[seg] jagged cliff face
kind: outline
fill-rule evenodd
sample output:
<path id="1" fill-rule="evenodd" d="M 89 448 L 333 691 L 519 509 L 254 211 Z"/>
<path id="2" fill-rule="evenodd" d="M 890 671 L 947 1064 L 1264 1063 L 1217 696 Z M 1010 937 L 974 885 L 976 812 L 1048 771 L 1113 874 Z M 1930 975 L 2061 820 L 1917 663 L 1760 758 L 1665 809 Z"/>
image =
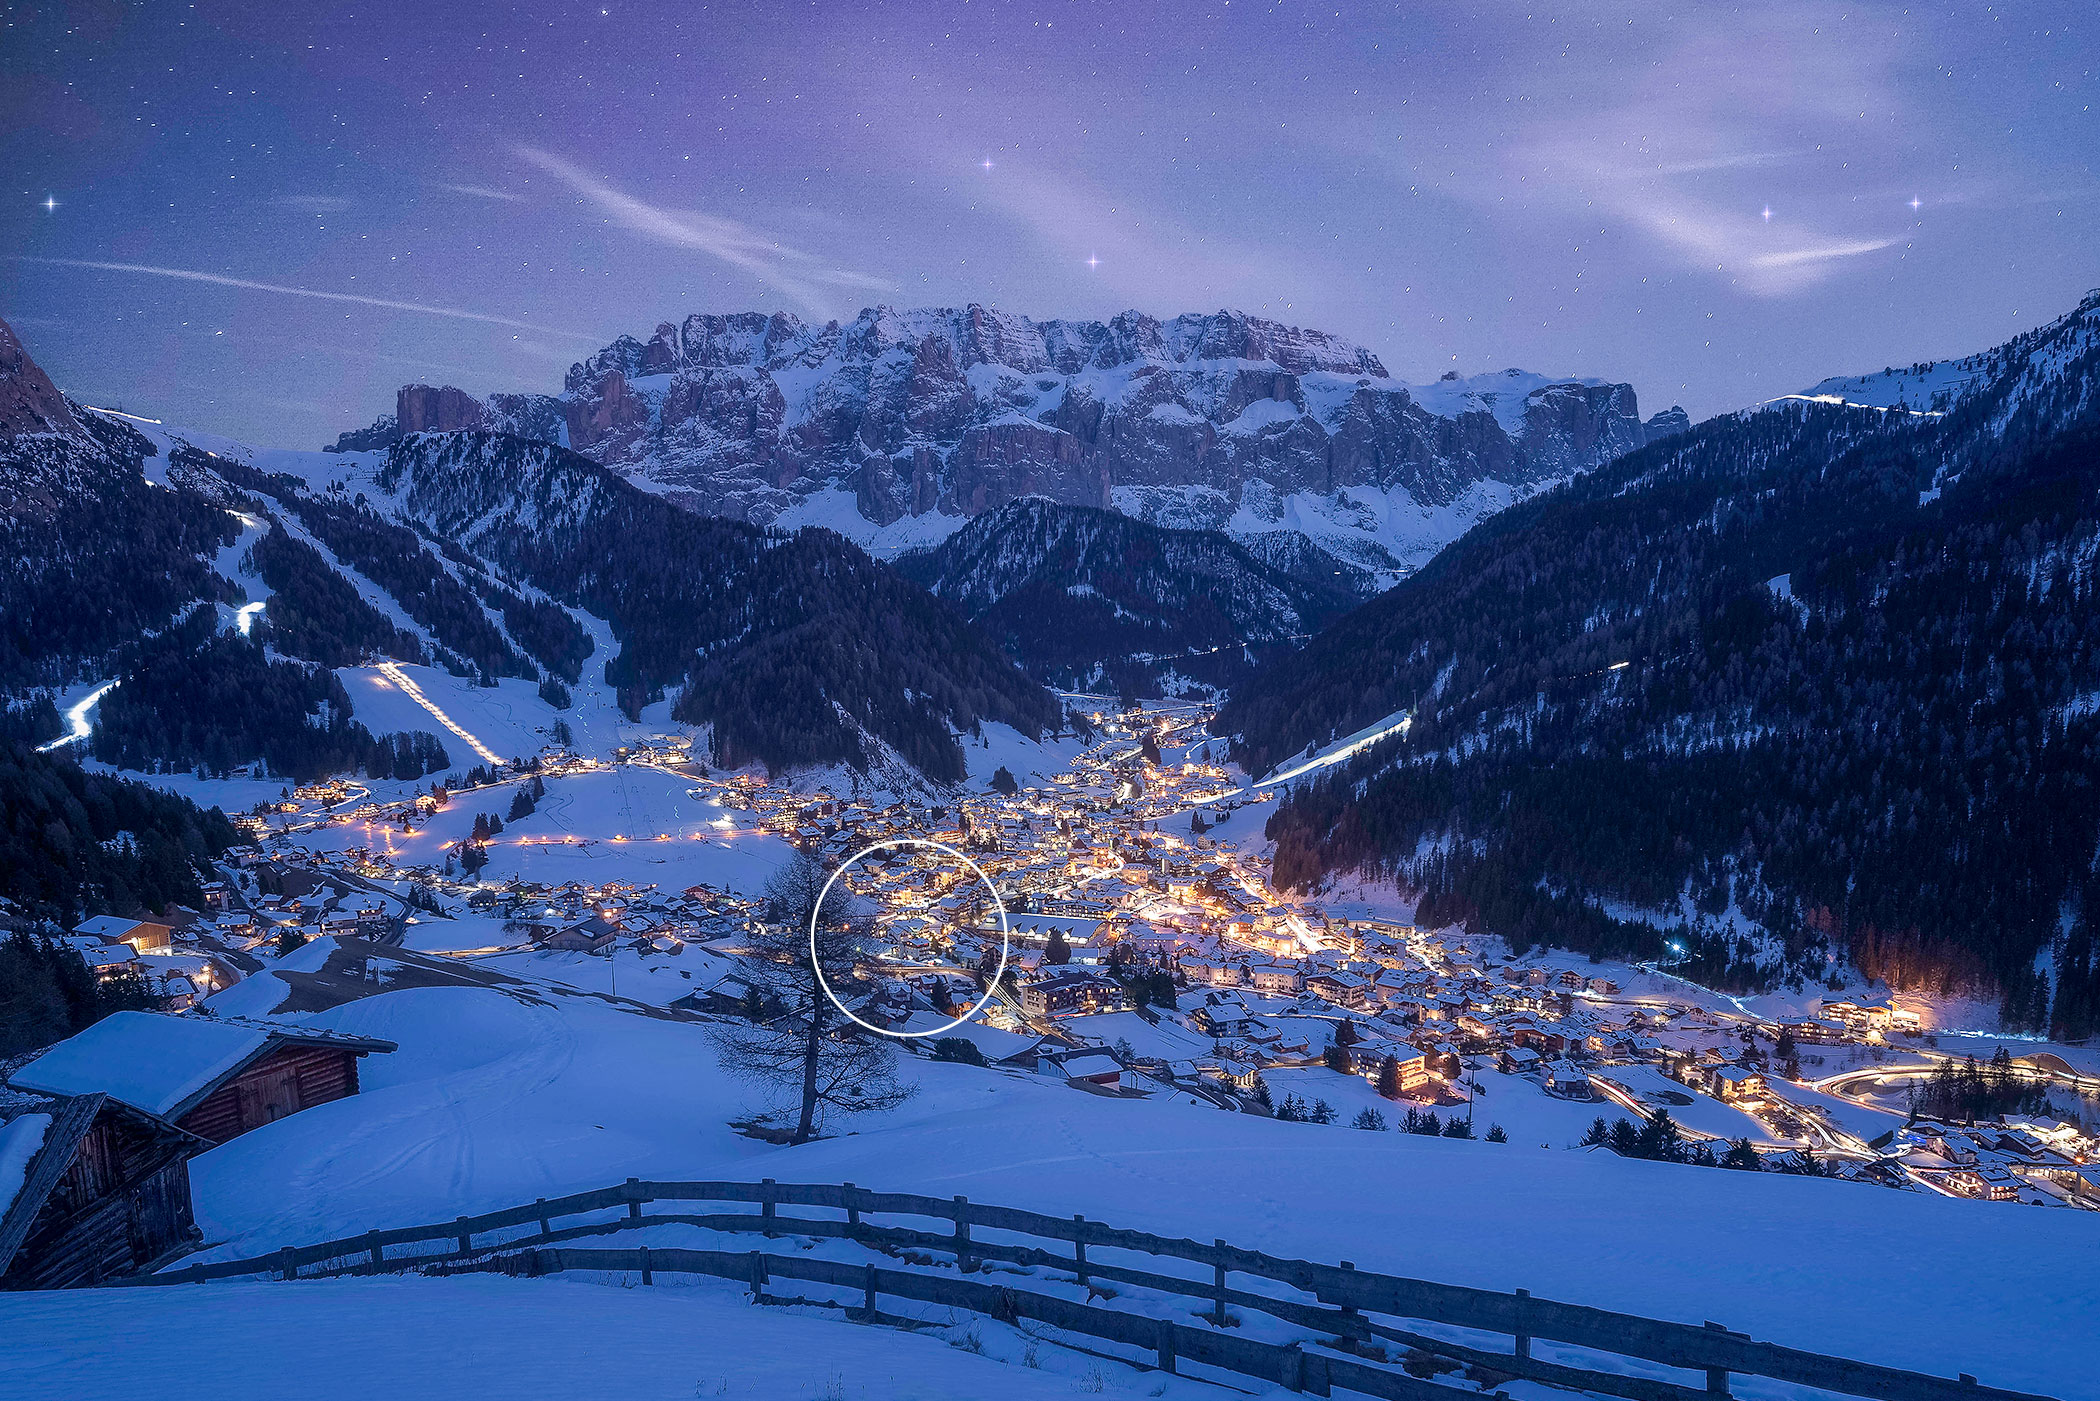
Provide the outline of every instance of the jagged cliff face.
<path id="1" fill-rule="evenodd" d="M 0 444 L 23 436 L 47 434 L 81 435 L 81 430 L 67 402 L 41 368 L 29 357 L 7 322 L 0 321 Z"/>
<path id="2" fill-rule="evenodd" d="M 851 323 L 810 326 L 787 314 L 696 315 L 659 326 L 647 342 L 626 336 L 569 370 L 560 400 L 510 395 L 499 425 L 495 399 L 475 410 L 423 385 L 402 391 L 399 429 L 495 426 L 565 444 L 703 512 L 771 522 L 830 489 L 852 493 L 853 514 L 875 527 L 918 517 L 968 518 L 1030 495 L 1190 524 L 1225 525 L 1236 512 L 1306 493 L 1403 492 L 1420 508 L 1444 508 L 1486 480 L 1521 489 L 1592 467 L 1646 441 L 1631 387 L 1592 381 L 1554 381 L 1516 371 L 1413 387 L 1391 378 L 1375 354 L 1336 337 L 1231 311 L 1161 320 L 1131 311 L 1107 321 L 1037 321 L 975 305 L 959 309 L 865 311 Z"/>

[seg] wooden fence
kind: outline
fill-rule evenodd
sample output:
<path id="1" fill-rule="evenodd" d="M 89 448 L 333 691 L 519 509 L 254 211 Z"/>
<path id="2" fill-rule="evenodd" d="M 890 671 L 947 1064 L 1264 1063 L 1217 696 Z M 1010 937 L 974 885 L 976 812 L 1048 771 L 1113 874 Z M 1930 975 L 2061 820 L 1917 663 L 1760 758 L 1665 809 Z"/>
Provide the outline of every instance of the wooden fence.
<path id="1" fill-rule="evenodd" d="M 651 1284 L 658 1273 L 700 1274 L 745 1282 L 759 1296 L 773 1279 L 799 1280 L 860 1293 L 859 1315 L 875 1321 L 881 1296 L 959 1309 L 1010 1322 L 1024 1319 L 1150 1352 L 1163 1371 L 1184 1359 L 1322 1396 L 1333 1388 L 1404 1401 L 1447 1401 L 1468 1394 L 1360 1355 L 1392 1345 L 1474 1370 L 1637 1401 L 1710 1401 L 1729 1394 L 1730 1374 L 1754 1376 L 1877 1401 L 2052 1401 L 2045 1397 L 1982 1386 L 1966 1373 L 1955 1380 L 1761 1342 L 1712 1322 L 1697 1327 L 1511 1293 L 1448 1285 L 1269 1255 L 1216 1240 L 1209 1244 L 1011 1208 L 839 1184 L 629 1181 L 619 1185 L 437 1224 L 378 1231 L 247 1259 L 200 1265 L 123 1281 L 149 1287 L 265 1274 L 284 1279 L 434 1268 L 540 1274 L 569 1270 L 625 1272 Z M 755 1235 L 836 1238 L 891 1251 L 930 1251 L 952 1256 L 964 1275 L 991 1261 L 1056 1270 L 1086 1287 L 1105 1281 L 1203 1301 L 1202 1327 L 1114 1308 L 1098 1288 L 1081 1301 L 938 1273 L 789 1255 L 673 1248 L 565 1249 L 556 1243 L 662 1224 Z M 1704 1385 L 1592 1369 L 1532 1356 L 1536 1339 L 1683 1370 Z M 1234 1310 L 1262 1312 L 1330 1340 L 1317 1351 L 1233 1335 Z M 1402 1325 L 1425 1322 L 1509 1339 L 1507 1350 L 1427 1334 Z M 1197 1266 L 1208 1274 L 1163 1273 L 1126 1262 L 1133 1255 Z M 756 1209 L 644 1211 L 652 1203 L 718 1203 Z M 939 1221 L 940 1231 L 870 1221 L 875 1216 Z M 782 1207 L 815 1208 L 838 1216 L 783 1215 Z M 1241 1287 L 1259 1280 L 1300 1297 Z"/>

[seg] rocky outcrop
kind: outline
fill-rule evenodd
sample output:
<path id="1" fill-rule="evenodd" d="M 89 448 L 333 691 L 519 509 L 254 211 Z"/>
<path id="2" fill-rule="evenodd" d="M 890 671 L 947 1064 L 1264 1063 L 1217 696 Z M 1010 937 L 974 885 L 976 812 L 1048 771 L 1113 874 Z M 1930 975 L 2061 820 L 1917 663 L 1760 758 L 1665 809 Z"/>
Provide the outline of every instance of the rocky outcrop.
<path id="1" fill-rule="evenodd" d="M 1689 431 L 1692 425 L 1687 412 L 1680 406 L 1673 405 L 1668 409 L 1659 412 L 1647 420 L 1643 426 L 1644 442 L 1653 442 L 1674 434 Z"/>
<path id="2" fill-rule="evenodd" d="M 1375 354 L 1338 337 L 1229 310 L 1163 320 L 1130 310 L 1107 321 L 1039 321 L 975 304 L 957 309 L 868 309 L 850 322 L 812 326 L 788 314 L 697 315 L 660 323 L 646 340 L 623 336 L 569 370 L 558 402 L 567 445 L 700 511 L 767 523 L 823 490 L 847 491 L 870 529 L 931 512 L 971 516 L 1031 495 L 1073 505 L 1110 506 L 1120 488 L 1164 502 L 1178 491 L 1224 502 L 1372 489 L 1404 493 L 1422 508 L 1445 507 L 1483 480 L 1527 488 L 1590 468 L 1646 441 L 1630 386 L 1552 379 L 1516 371 L 1414 387 L 1393 379 Z M 398 412 L 402 432 L 469 426 L 478 406 L 487 426 L 553 440 L 546 422 L 496 419 L 498 396 L 481 405 L 457 391 L 410 386 Z"/>
<path id="3" fill-rule="evenodd" d="M 397 393 L 396 421 L 401 435 L 427 431 L 453 431 L 485 427 L 484 407 L 479 400 L 452 386 L 436 387 L 418 383 L 404 386 Z"/>
<path id="4" fill-rule="evenodd" d="M 82 435 L 82 430 L 66 400 L 43 371 L 27 354 L 10 326 L 0 320 L 0 441 L 9 441 L 20 436 L 43 434 Z"/>
<path id="5" fill-rule="evenodd" d="M 383 414 L 366 428 L 346 431 L 340 434 L 334 444 L 324 445 L 321 451 L 341 453 L 384 450 L 400 439 L 401 435 L 397 419 L 394 414 Z"/>

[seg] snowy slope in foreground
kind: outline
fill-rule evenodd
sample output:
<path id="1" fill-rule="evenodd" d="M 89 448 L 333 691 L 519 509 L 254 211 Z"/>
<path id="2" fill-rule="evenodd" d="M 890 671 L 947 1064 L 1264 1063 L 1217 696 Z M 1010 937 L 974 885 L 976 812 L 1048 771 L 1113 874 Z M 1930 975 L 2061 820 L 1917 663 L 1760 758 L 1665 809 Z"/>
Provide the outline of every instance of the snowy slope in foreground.
<path id="1" fill-rule="evenodd" d="M 558 994 L 542 1005 L 488 991 L 428 989 L 385 994 L 311 1019 L 320 1024 L 399 1041 L 402 1050 L 364 1063 L 365 1094 L 293 1116 L 207 1153 L 193 1164 L 200 1221 L 219 1258 L 390 1225 L 435 1221 L 637 1176 L 842 1181 L 1095 1217 L 1122 1224 L 1456 1283 L 1537 1294 L 1693 1323 L 1708 1319 L 1797 1346 L 2066 1396 L 2091 1393 L 2077 1339 L 2100 1331 L 2100 1220 L 2086 1213 L 2029 1211 L 1835 1182 L 1618 1160 L 1605 1155 L 1287 1124 L 1170 1102 L 1104 1100 L 1029 1077 L 911 1061 L 921 1093 L 894 1114 L 848 1125 L 850 1134 L 792 1150 L 764 1146 L 726 1127 L 756 1096 L 717 1071 L 705 1027 L 638 1017 Z"/>
<path id="2" fill-rule="evenodd" d="M 151 1396 L 163 1401 L 229 1401 L 296 1396 L 303 1401 L 363 1401 L 367 1398 L 503 1397 L 511 1401 L 575 1401 L 606 1396 L 638 1401 L 851 1399 L 855 1401 L 974 1401 L 986 1397 L 1067 1401 L 1080 1388 L 1120 1395 L 1215 1396 L 1215 1389 L 1181 1381 L 1161 1393 L 1157 1377 L 1046 1348 L 1038 1371 L 977 1356 L 933 1336 L 851 1325 L 828 1316 L 751 1305 L 728 1283 L 629 1290 L 571 1281 L 473 1278 L 310 1281 L 291 1286 L 245 1283 L 211 1287 L 0 1295 L 0 1390 L 16 1401 L 80 1401 Z M 195 1349 L 205 1338 L 218 1339 L 204 1359 Z"/>

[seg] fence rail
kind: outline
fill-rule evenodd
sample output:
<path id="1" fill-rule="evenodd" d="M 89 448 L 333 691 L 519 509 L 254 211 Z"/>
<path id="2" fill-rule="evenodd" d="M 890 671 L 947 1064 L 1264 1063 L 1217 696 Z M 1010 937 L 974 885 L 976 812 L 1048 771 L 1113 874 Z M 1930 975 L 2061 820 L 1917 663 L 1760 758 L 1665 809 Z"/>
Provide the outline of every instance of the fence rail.
<path id="1" fill-rule="evenodd" d="M 246 1259 L 198 1265 L 123 1282 L 148 1287 L 266 1274 L 285 1279 L 438 1267 L 499 1269 L 536 1274 L 573 1270 L 699 1274 L 748 1282 L 756 1295 L 776 1276 L 861 1291 L 871 1319 L 880 1296 L 930 1303 L 1012 1321 L 1022 1318 L 1153 1352 L 1163 1371 L 1186 1359 L 1322 1396 L 1332 1387 L 1404 1401 L 1450 1401 L 1456 1390 L 1347 1353 L 1387 1342 L 1500 1374 L 1637 1401 L 1710 1401 L 1729 1394 L 1730 1375 L 1749 1375 L 1877 1401 L 2053 1401 L 2046 1397 L 1983 1386 L 1966 1373 L 1956 1380 L 1762 1342 L 1713 1322 L 1698 1327 L 1512 1293 L 1434 1283 L 1244 1249 L 966 1200 L 870 1190 L 849 1184 L 629 1181 L 623 1184 L 440 1223 L 376 1231 Z M 1208 1328 L 1146 1316 L 1086 1302 L 943 1275 L 796 1256 L 646 1247 L 624 1250 L 566 1248 L 557 1242 L 658 1225 L 686 1225 L 716 1232 L 834 1238 L 873 1247 L 950 1254 L 965 1274 L 989 1261 L 1059 1270 L 1085 1286 L 1101 1280 L 1202 1300 Z M 1534 1358 L 1538 1339 L 1703 1374 L 1703 1387 Z M 1227 1332 L 1232 1310 L 1255 1310 L 1334 1340 L 1328 1352 L 1262 1342 Z M 1371 1316 L 1466 1329 L 1511 1340 L 1508 1352 L 1424 1334 Z M 1162 1273 L 1088 1252 L 1118 1252 L 1199 1266 L 1207 1276 Z M 654 1203 L 710 1203 L 756 1208 L 731 1212 L 644 1211 Z M 1233 1275 L 1294 1289 L 1299 1300 L 1234 1286 Z M 871 1222 L 870 1215 L 945 1222 L 943 1231 Z M 783 1214 L 782 1206 L 841 1212 L 843 1218 Z M 980 1230 L 1056 1243 L 1058 1248 L 979 1235 Z"/>

